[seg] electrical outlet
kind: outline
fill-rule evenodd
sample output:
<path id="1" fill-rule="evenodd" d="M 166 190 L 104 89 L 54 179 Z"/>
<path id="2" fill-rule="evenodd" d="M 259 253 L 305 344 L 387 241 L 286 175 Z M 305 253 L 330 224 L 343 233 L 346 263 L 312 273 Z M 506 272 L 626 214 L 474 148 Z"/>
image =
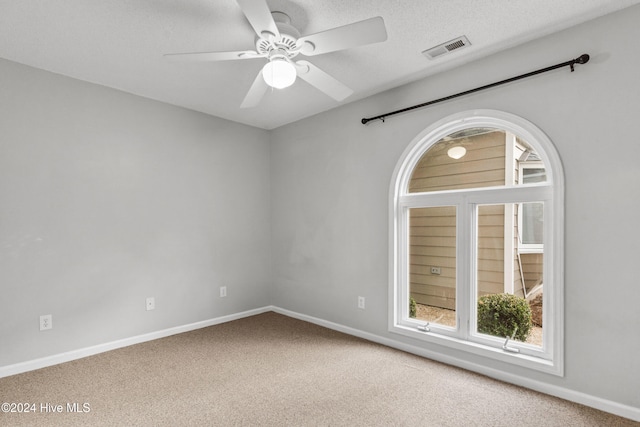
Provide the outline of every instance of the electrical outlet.
<path id="1" fill-rule="evenodd" d="M 225 286 L 223 286 L 219 288 L 220 297 L 226 297 L 227 295 L 227 287 Z"/>
<path id="2" fill-rule="evenodd" d="M 441 268 L 439 267 L 431 267 L 430 272 L 431 270 L 431 274 L 438 275 L 442 274 L 441 273 Z"/>
<path id="3" fill-rule="evenodd" d="M 147 311 L 154 310 L 155 308 L 155 298 L 153 297 L 147 297 L 146 300 L 146 309 Z"/>
<path id="4" fill-rule="evenodd" d="M 361 309 L 365 309 L 365 297 L 359 296 L 358 299 L 358 308 Z"/>
<path id="5" fill-rule="evenodd" d="M 51 329 L 52 329 L 52 315 L 44 315 L 40 316 L 40 331 Z"/>

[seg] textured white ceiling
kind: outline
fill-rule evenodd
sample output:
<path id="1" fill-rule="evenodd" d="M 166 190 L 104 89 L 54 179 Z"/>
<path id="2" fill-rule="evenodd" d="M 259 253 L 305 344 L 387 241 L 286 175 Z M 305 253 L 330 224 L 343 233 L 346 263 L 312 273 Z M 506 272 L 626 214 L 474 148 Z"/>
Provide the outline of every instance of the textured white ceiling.
<path id="1" fill-rule="evenodd" d="M 241 50 L 254 49 L 254 33 L 237 3 L 230 0 L 0 0 L 0 57 L 46 70 L 254 126 L 271 129 L 335 107 L 338 103 L 299 79 L 292 87 L 282 90 L 271 90 L 257 107 L 243 110 L 239 107 L 252 82 L 264 63 L 263 59 L 199 63 L 179 63 L 166 61 L 163 53 Z M 386 42 L 310 57 L 310 61 L 354 90 L 354 94 L 342 102 L 350 102 L 517 44 L 638 3 L 639 0 L 279 0 L 267 0 L 271 10 L 286 12 L 303 36 L 376 16 L 384 17 L 388 35 Z M 473 45 L 432 61 L 420 54 L 424 50 L 452 39 L 465 34 Z"/>

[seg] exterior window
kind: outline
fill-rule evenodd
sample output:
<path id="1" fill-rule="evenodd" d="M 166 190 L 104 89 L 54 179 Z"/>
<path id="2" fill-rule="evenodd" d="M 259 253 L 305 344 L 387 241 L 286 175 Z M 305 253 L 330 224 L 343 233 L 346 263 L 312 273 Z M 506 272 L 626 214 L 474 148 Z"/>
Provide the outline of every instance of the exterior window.
<path id="1" fill-rule="evenodd" d="M 557 375 L 563 375 L 562 355 L 563 305 L 562 294 L 562 205 L 563 189 L 561 165 L 553 146 L 543 133 L 522 118 L 497 111 L 477 111 L 456 115 L 435 124 L 418 136 L 404 153 L 395 171 L 391 191 L 391 272 L 389 330 L 427 342 L 432 342 Z M 504 298 L 523 307 L 528 316 L 513 324 L 487 325 L 486 311 L 490 301 Z"/>

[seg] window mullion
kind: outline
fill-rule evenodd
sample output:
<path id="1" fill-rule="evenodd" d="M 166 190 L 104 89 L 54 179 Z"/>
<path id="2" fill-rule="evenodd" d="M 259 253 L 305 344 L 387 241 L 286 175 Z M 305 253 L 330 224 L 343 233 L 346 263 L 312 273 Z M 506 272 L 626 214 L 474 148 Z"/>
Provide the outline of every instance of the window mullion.
<path id="1" fill-rule="evenodd" d="M 470 326 L 471 321 L 470 314 L 470 304 L 472 292 L 473 274 L 474 268 L 473 254 L 470 248 L 474 245 L 468 245 L 473 239 L 473 228 L 474 224 L 472 206 L 467 202 L 468 198 L 464 197 L 462 201 L 458 206 L 457 225 L 458 230 L 456 246 L 457 258 L 457 282 L 456 287 L 457 293 L 456 297 L 458 324 L 458 330 L 461 338 L 468 339 L 470 335 Z"/>

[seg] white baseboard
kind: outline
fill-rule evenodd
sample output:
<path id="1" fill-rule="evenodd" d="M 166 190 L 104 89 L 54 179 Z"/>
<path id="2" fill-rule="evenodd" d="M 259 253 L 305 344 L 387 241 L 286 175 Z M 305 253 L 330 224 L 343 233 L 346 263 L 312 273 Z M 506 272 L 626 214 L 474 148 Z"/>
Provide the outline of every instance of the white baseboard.
<path id="1" fill-rule="evenodd" d="M 80 349 L 28 361 L 6 366 L 0 366 L 0 378 L 18 374 L 67 362 L 116 349 L 157 339 L 202 328 L 235 320 L 267 312 L 272 311 L 272 307 L 268 306 L 198 322 L 140 335 L 111 342 Z"/>
<path id="2" fill-rule="evenodd" d="M 267 306 L 260 308 L 145 334 L 81 349 L 6 366 L 0 367 L 0 378 L 18 374 L 78 359 L 116 349 L 165 337 L 247 317 L 271 311 L 341 332 L 383 345 L 488 376 L 506 382 L 591 407 L 636 421 L 640 421 L 640 408 L 633 407 L 572 390 L 493 369 L 488 367 L 383 337 L 360 330 L 310 316 L 273 306 Z"/>
<path id="3" fill-rule="evenodd" d="M 464 360 L 428 350 L 420 347 L 400 342 L 349 327 L 277 307 L 272 307 L 273 311 L 283 315 L 312 323 L 370 341 L 447 364 L 485 375 L 492 378 L 587 406 L 636 421 L 640 421 L 640 408 L 630 406 L 569 389 L 508 373 Z"/>

